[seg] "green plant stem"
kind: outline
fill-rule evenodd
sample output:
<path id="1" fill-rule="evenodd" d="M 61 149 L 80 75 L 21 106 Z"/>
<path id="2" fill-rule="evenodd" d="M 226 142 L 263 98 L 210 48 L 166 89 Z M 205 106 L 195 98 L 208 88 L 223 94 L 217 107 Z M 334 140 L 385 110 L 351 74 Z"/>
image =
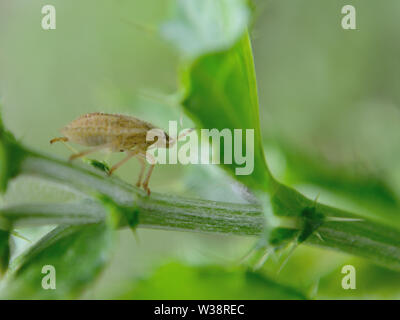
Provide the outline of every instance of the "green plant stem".
<path id="1" fill-rule="evenodd" d="M 261 213 L 261 206 L 225 203 L 212 201 L 189 199 L 169 195 L 165 195 L 153 192 L 149 198 L 143 190 L 126 183 L 115 177 L 109 177 L 99 170 L 95 170 L 82 165 L 69 163 L 53 158 L 30 152 L 21 165 L 21 174 L 33 175 L 70 185 L 96 198 L 99 194 L 105 195 L 118 205 L 140 212 L 140 225 L 148 227 L 192 231 L 244 235 L 253 235 L 262 233 L 265 219 Z M 10 218 L 25 214 L 25 221 L 29 222 L 30 217 L 36 215 L 41 216 L 45 215 L 44 219 L 51 219 L 52 223 L 58 223 L 66 219 L 71 223 L 88 223 L 104 219 L 105 215 L 105 210 L 103 206 L 89 200 L 79 204 L 70 204 L 54 205 L 51 210 L 51 204 L 20 206 L 1 211 Z"/>
<path id="2" fill-rule="evenodd" d="M 191 199 L 154 193 L 149 197 L 141 190 L 113 177 L 108 177 L 103 172 L 77 164 L 73 164 L 37 153 L 29 152 L 23 160 L 20 173 L 32 175 L 70 185 L 96 198 L 99 194 L 105 195 L 118 205 L 122 206 L 132 212 L 139 212 L 139 227 L 145 227 L 172 230 L 190 231 L 237 235 L 256 236 L 263 234 L 265 217 L 262 206 L 254 204 L 237 204 Z M 327 218 L 314 234 L 307 239 L 307 243 L 341 251 L 364 257 L 376 263 L 400 271 L 400 232 L 396 229 L 368 219 L 363 219 L 351 213 L 320 204 L 315 204 L 318 211 Z M 63 223 L 74 224 L 91 223 L 104 220 L 107 214 L 106 209 L 98 201 L 89 200 L 79 203 L 22 205 L 1 209 L 0 214 L 4 217 L 21 224 L 56 224 Z M 274 201 L 279 204 L 275 210 L 283 212 L 286 219 L 291 219 L 295 222 L 300 218 L 296 215 L 290 216 L 289 212 L 295 212 L 297 208 L 309 205 L 310 201 L 295 191 L 281 185 L 275 192 Z"/>
<path id="3" fill-rule="evenodd" d="M 318 228 L 318 232 L 321 236 L 322 240 L 314 234 L 307 240 L 308 243 L 341 251 L 352 254 L 361 256 L 370 260 L 377 264 L 388 267 L 391 269 L 400 271 L 400 230 L 368 219 L 364 219 L 360 221 L 328 221 Z M 323 205 L 319 205 L 318 211 L 322 212 L 328 217 L 358 218 L 354 214 L 348 213 L 338 209 Z"/>
<path id="4" fill-rule="evenodd" d="M 136 210 L 140 213 L 139 226 L 148 228 L 223 234 L 254 236 L 262 233 L 264 220 L 260 209 L 253 211 L 254 207 L 244 205 L 242 210 L 235 208 L 230 204 L 218 203 L 218 209 L 211 202 L 206 205 L 196 200 L 184 199 L 166 200 L 144 199 L 130 206 L 125 207 L 132 212 Z M 1 216 L 10 220 L 17 226 L 30 226 L 48 224 L 87 224 L 100 222 L 106 220 L 107 210 L 99 203 L 92 200 L 87 200 L 83 202 L 58 204 L 32 204 L 11 206 L 0 209 Z M 120 228 L 127 226 L 126 220 L 121 220 Z"/>

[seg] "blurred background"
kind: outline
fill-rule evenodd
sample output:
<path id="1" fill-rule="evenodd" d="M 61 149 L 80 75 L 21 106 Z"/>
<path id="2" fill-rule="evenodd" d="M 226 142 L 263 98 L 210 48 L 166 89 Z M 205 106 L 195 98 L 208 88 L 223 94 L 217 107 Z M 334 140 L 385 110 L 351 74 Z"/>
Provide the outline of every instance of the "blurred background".
<path id="1" fill-rule="evenodd" d="M 361 213 L 391 224 L 400 225 L 400 44 L 400 1 L 387 0 L 383 3 L 372 0 L 357 1 L 269 0 L 254 2 L 254 19 L 251 33 L 259 90 L 261 125 L 268 164 L 276 177 L 324 203 Z M 5 124 L 26 146 L 67 159 L 71 152 L 61 144 L 50 146 L 49 139 L 60 135 L 58 130 L 81 114 L 98 111 L 135 115 L 167 130 L 169 120 L 178 120 L 182 115 L 184 128 L 193 124 L 182 113 L 174 98 L 177 87 L 178 54 L 157 35 L 160 24 L 168 18 L 174 1 L 102 1 L 97 0 L 43 1 L 1 0 L 0 5 L 0 96 Z M 83 297 L 91 299 L 126 298 L 270 298 L 311 296 L 317 298 L 400 298 L 400 275 L 351 256 L 307 246 L 300 246 L 279 274 L 279 262 L 269 260 L 259 272 L 264 278 L 249 280 L 245 273 L 238 273 L 235 268 L 257 239 L 139 229 L 139 243 L 129 230 L 118 231 L 119 241 L 113 259 L 94 286 Z M 156 167 L 151 183 L 152 190 L 206 199 L 245 202 L 237 185 L 216 166 L 163 166 Z M 0 202 L 6 204 L 40 201 L 72 201 L 81 196 L 64 187 L 30 177 L 18 177 Z M 341 266 L 351 263 L 357 268 L 357 290 L 344 291 L 341 287 Z M 41 27 L 41 8 L 48 3 L 54 5 L 57 11 L 57 30 L 44 31 Z M 343 30 L 341 26 L 341 8 L 348 3 L 354 5 L 357 13 L 357 30 Z M 133 183 L 139 169 L 138 163 L 132 161 L 116 173 L 123 179 Z M 32 239 L 39 237 L 45 230 L 36 228 L 21 231 Z M 122 155 L 100 155 L 96 157 L 114 164 Z M 288 292 L 278 294 L 273 285 L 275 281 L 287 287 Z M 17 240 L 18 252 L 28 245 L 21 240 Z"/>

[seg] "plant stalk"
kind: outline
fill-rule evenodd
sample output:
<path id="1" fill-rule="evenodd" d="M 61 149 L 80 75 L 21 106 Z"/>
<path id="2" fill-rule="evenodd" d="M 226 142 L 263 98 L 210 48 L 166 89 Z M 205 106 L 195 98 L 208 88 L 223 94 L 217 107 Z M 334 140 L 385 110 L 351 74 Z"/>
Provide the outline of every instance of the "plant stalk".
<path id="1" fill-rule="evenodd" d="M 109 177 L 101 171 L 29 151 L 22 162 L 19 173 L 32 175 L 70 185 L 97 199 L 99 195 L 105 195 L 118 205 L 130 211 L 139 213 L 139 227 L 244 236 L 259 236 L 263 234 L 267 220 L 262 206 L 257 204 L 238 204 L 192 199 L 154 193 L 149 197 L 141 190 L 114 177 Z M 305 241 L 307 243 L 356 255 L 369 259 L 375 263 L 400 271 L 400 231 L 389 226 L 334 208 L 316 203 L 317 210 L 325 216 L 325 222 Z M 0 209 L 0 215 L 19 225 L 44 224 L 82 224 L 103 221 L 107 215 L 107 210 L 99 201 L 89 199 L 79 203 L 21 205 Z M 282 201 L 302 204 L 303 199 L 297 193 L 290 199 L 292 192 L 276 190 L 282 195 Z M 298 220 L 298 216 L 286 216 L 285 219 Z M 122 222 L 121 227 L 127 224 Z"/>

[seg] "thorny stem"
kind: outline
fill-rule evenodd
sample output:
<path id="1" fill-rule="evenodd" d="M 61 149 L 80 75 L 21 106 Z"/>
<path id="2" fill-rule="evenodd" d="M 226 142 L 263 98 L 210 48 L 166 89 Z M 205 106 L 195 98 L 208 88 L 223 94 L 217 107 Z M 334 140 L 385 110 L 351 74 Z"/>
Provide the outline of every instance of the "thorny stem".
<path id="1" fill-rule="evenodd" d="M 95 197 L 100 194 L 107 196 L 116 204 L 134 212 L 139 212 L 139 227 L 224 234 L 251 236 L 259 236 L 263 233 L 266 220 L 262 206 L 255 204 L 237 204 L 191 199 L 154 193 L 148 198 L 143 191 L 114 177 L 108 177 L 99 170 L 89 169 L 84 165 L 73 164 L 51 157 L 29 151 L 21 165 L 20 173 L 37 176 L 69 185 Z M 322 213 L 326 218 L 324 222 L 318 229 L 318 236 L 315 232 L 305 241 L 308 243 L 353 254 L 367 258 L 376 263 L 400 271 L 400 232 L 394 228 L 366 219 L 357 220 L 358 216 L 344 211 L 320 204 L 317 204 L 318 212 Z M 104 220 L 107 213 L 105 207 L 95 200 L 88 200 L 80 203 L 22 205 L 0 209 L 0 215 L 20 224 L 79 224 L 99 222 Z M 302 203 L 302 195 L 296 194 L 294 199 L 285 187 L 276 191 L 282 202 Z M 356 219 L 354 221 L 341 220 L 333 221 L 332 217 L 340 217 Z M 286 218 L 295 220 L 299 218 L 287 216 Z"/>
<path id="2" fill-rule="evenodd" d="M 264 227 L 264 220 L 260 206 L 228 203 L 184 198 L 171 195 L 165 195 L 153 192 L 150 197 L 142 190 L 126 183 L 115 177 L 109 177 L 100 171 L 77 164 L 73 164 L 38 154 L 32 153 L 21 164 L 21 174 L 33 175 L 67 184 L 95 197 L 99 194 L 105 195 L 111 199 L 118 205 L 136 210 L 140 213 L 140 226 L 146 227 L 190 231 L 243 235 L 253 236 L 261 233 Z M 45 219 L 54 218 L 53 222 L 62 223 L 62 220 L 67 219 L 69 223 L 96 222 L 104 219 L 106 211 L 102 205 L 94 201 L 89 200 L 79 204 L 57 204 L 51 209 L 48 204 L 44 205 L 34 205 L 14 207 L 10 210 L 1 210 L 2 214 L 10 217 L 17 216 L 16 211 L 23 212 L 30 218 L 24 219 L 26 223 L 35 223 L 30 219 L 33 215 L 45 212 Z M 58 213 L 52 214 L 52 209 Z"/>

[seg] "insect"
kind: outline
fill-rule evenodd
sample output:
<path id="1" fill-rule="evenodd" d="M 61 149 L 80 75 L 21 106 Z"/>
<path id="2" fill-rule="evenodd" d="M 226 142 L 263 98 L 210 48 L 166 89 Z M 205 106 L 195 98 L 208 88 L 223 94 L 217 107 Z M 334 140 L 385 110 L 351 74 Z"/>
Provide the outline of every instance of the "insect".
<path id="1" fill-rule="evenodd" d="M 175 139 L 169 137 L 167 133 L 149 123 L 133 117 L 119 114 L 95 113 L 90 113 L 81 116 L 60 130 L 64 137 L 55 138 L 50 141 L 51 144 L 58 141 L 71 142 L 92 148 L 83 151 L 75 154 L 71 155 L 70 160 L 82 157 L 94 152 L 102 150 L 109 150 L 112 152 L 124 152 L 127 156 L 112 167 L 108 173 L 110 175 L 121 166 L 133 157 L 137 157 L 142 165 L 136 185 L 138 187 L 142 186 L 149 196 L 150 194 L 149 181 L 155 165 L 155 160 L 151 155 L 146 152 L 149 147 L 158 146 L 169 148 L 173 146 L 179 139 L 188 133 L 184 133 Z M 147 141 L 146 137 L 148 132 L 153 129 L 158 130 L 161 134 L 156 135 L 152 141 Z M 145 161 L 147 159 L 151 164 L 143 183 L 142 182 L 146 167 Z"/>

